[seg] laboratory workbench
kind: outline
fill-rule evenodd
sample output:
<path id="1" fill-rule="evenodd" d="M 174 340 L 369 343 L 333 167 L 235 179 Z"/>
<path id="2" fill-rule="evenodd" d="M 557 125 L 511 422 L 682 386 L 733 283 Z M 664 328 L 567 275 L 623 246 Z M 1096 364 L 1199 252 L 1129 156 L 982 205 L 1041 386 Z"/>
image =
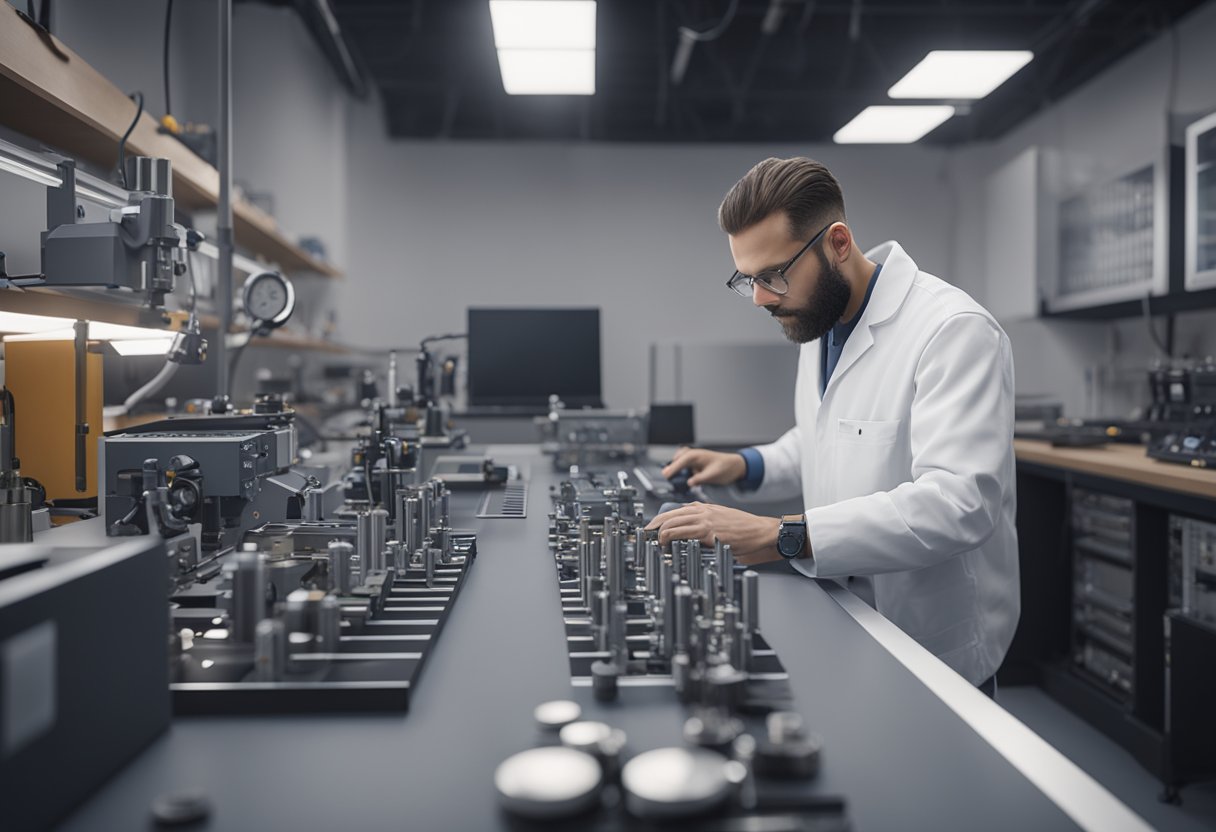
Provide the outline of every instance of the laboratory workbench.
<path id="1" fill-rule="evenodd" d="M 477 493 L 453 494 L 453 521 L 479 532 L 479 553 L 405 715 L 360 714 L 265 717 L 175 717 L 171 728 L 67 819 L 66 830 L 138 829 L 147 826 L 151 801 L 168 793 L 199 790 L 215 805 L 207 830 L 290 829 L 506 829 L 510 824 L 498 809 L 491 777 L 501 760 L 538 742 L 531 709 L 542 701 L 569 697 L 581 702 L 585 715 L 623 729 L 629 738 L 626 756 L 654 747 L 680 744 L 685 711 L 669 688 L 623 688 L 617 703 L 596 703 L 587 689 L 571 687 L 554 561 L 546 543 L 549 488 L 560 479 L 534 446 L 506 445 L 487 449 L 496 462 L 517 464 L 530 472 L 527 518 L 476 520 Z M 1149 828 L 1106 790 L 839 584 L 808 579 L 780 564 L 761 574 L 761 629 L 789 672 L 796 708 L 825 740 L 824 759 L 816 790 L 845 797 L 855 829 L 1117 830 Z M 79 540 L 103 529 L 78 525 L 50 532 Z"/>

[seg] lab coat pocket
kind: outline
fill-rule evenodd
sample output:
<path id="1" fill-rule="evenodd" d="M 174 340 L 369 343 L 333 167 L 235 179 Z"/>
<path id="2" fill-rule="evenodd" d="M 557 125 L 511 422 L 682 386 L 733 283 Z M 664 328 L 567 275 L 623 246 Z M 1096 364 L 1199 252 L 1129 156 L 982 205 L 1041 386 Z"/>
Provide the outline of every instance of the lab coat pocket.
<path id="1" fill-rule="evenodd" d="M 889 420 L 873 421 L 849 419 L 838 419 L 837 441 L 842 444 L 884 445 L 893 443 L 897 439 L 900 424 L 900 420 Z"/>
<path id="2" fill-rule="evenodd" d="M 899 436 L 900 420 L 869 421 L 865 420 L 839 419 L 835 445 L 835 500 L 842 500 L 888 490 L 898 484 L 898 478 L 894 473 L 893 459 L 895 446 Z"/>

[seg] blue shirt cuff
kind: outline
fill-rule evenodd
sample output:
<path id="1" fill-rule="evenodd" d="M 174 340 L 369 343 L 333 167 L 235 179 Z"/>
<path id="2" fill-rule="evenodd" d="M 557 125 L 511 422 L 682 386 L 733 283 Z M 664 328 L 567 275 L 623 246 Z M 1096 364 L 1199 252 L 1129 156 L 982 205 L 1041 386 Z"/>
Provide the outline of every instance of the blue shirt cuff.
<path id="1" fill-rule="evenodd" d="M 762 456 L 756 448 L 750 447 L 738 451 L 745 461 L 746 469 L 745 475 L 737 484 L 742 491 L 756 491 L 760 486 L 764 477 L 764 461 Z"/>

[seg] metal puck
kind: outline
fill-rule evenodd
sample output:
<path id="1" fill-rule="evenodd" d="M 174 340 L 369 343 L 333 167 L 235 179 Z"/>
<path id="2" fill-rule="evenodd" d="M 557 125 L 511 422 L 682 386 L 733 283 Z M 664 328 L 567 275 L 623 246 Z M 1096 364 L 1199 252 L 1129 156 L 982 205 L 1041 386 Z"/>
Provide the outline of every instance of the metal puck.
<path id="1" fill-rule="evenodd" d="M 207 818 L 211 812 L 211 803 L 205 795 L 195 792 L 189 792 L 158 797 L 152 804 L 151 811 L 155 823 L 160 826 L 181 826 L 197 823 Z"/>
<path id="2" fill-rule="evenodd" d="M 598 750 L 600 744 L 610 739 L 613 729 L 605 723 L 592 721 L 581 721 L 568 724 L 560 729 L 559 738 L 563 745 L 572 749 L 594 753 Z"/>
<path id="3" fill-rule="evenodd" d="M 581 707 L 575 702 L 568 700 L 553 700 L 538 705 L 534 710 L 535 721 L 542 730 L 556 732 L 566 725 L 578 721 L 581 717 Z"/>
<path id="4" fill-rule="evenodd" d="M 714 752 L 698 748 L 669 747 L 646 752 L 630 760 L 623 768 L 621 777 L 627 810 L 638 818 L 665 818 L 688 817 L 711 810 L 726 800 L 732 789 L 725 758 Z"/>
<path id="5" fill-rule="evenodd" d="M 501 804 L 506 811 L 522 817 L 541 820 L 574 817 L 598 804 L 602 780 L 601 766 L 590 754 L 559 746 L 532 749 L 515 754 L 501 763 L 495 771 L 494 782 Z"/>

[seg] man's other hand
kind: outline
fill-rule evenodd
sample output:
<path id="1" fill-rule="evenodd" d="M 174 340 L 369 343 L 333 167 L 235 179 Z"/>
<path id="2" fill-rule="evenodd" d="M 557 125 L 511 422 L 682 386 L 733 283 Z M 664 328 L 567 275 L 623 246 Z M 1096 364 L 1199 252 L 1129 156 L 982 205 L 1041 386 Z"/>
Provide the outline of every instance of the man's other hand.
<path id="1" fill-rule="evenodd" d="M 725 506 L 693 502 L 654 517 L 647 526 L 647 530 L 659 529 L 659 542 L 665 546 L 673 540 L 699 540 L 703 545 L 713 546 L 715 538 L 732 547 L 732 555 L 739 563 L 752 564 L 781 559 L 775 546 L 780 522 L 777 518 L 759 516 Z"/>
<path id="2" fill-rule="evenodd" d="M 669 480 L 685 467 L 693 472 L 688 481 L 690 488 L 706 484 L 723 485 L 733 483 L 743 478 L 746 473 L 746 462 L 740 454 L 732 452 L 720 452 L 697 448 L 681 447 L 674 455 L 671 462 L 662 469 L 662 474 Z"/>

